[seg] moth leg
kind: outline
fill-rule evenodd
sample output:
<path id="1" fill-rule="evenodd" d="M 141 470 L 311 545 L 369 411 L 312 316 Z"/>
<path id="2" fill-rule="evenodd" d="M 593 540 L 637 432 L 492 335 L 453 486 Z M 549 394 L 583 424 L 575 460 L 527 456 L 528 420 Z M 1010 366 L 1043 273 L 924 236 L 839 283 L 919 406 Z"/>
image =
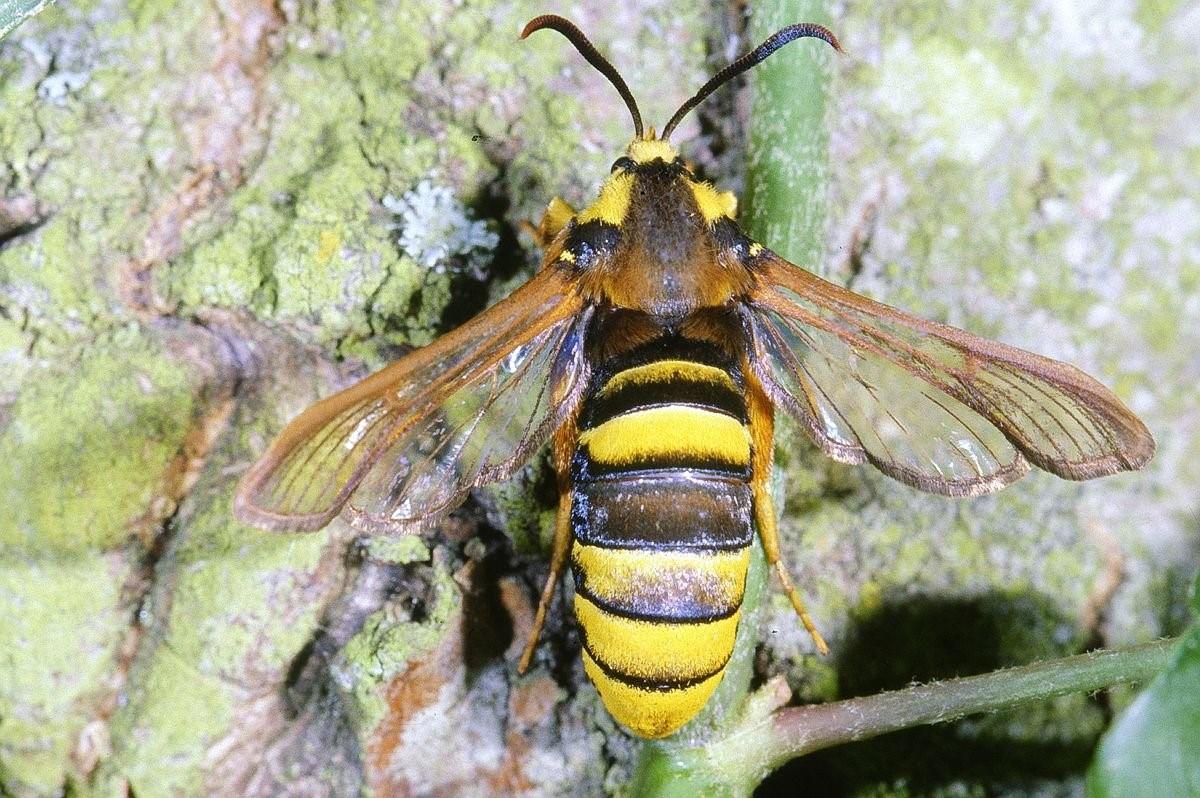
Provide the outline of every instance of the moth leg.
<path id="1" fill-rule="evenodd" d="M 548 205 L 540 222 L 536 227 L 527 221 L 520 222 L 520 226 L 522 230 L 529 234 L 540 249 L 546 249 L 570 219 L 576 215 L 576 210 L 559 197 L 554 197 Z"/>
<path id="2" fill-rule="evenodd" d="M 561 578 L 567 559 L 572 537 L 570 523 L 570 493 L 561 494 L 557 517 L 549 572 L 542 591 L 532 627 L 516 671 L 523 675 L 529 667 L 536 647 L 555 588 Z"/>
<path id="3" fill-rule="evenodd" d="M 767 561 L 775 570 L 786 594 L 818 651 L 823 655 L 829 654 L 829 647 L 813 621 L 780 555 L 776 516 L 768 483 L 773 453 L 773 437 L 774 408 L 750 368 L 749 363 L 744 363 L 743 369 L 747 382 L 748 414 L 754 447 L 751 479 L 756 527 Z"/>
<path id="4" fill-rule="evenodd" d="M 518 665 L 518 674 L 524 674 L 530 665 L 550 603 L 567 562 L 568 555 L 573 538 L 571 523 L 571 492 L 569 465 L 577 441 L 578 433 L 576 419 L 570 418 L 555 432 L 553 440 L 553 453 L 559 490 L 559 500 L 549 572 L 541 594 L 533 625 Z"/>
<path id="5" fill-rule="evenodd" d="M 813 621 L 780 556 L 774 509 L 769 490 L 762 479 L 762 487 L 754 486 L 754 497 L 757 528 L 768 562 L 773 566 L 790 601 L 818 651 L 823 655 L 829 655 L 829 647 Z"/>

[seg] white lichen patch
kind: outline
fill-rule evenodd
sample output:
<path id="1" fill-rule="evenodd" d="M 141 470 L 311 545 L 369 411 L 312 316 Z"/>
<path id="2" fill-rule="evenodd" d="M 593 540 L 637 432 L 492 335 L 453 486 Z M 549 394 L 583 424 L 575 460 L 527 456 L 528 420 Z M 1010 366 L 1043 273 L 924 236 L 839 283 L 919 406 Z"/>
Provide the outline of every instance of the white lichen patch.
<path id="1" fill-rule="evenodd" d="M 499 242 L 499 236 L 489 229 L 487 222 L 472 219 L 464 205 L 458 201 L 450 187 L 437 185 L 426 178 L 399 198 L 389 194 L 382 198 L 382 204 L 396 217 L 390 226 L 399 232 L 397 242 L 403 252 L 423 267 L 441 274 L 451 270 L 464 272 L 482 278 L 483 272 Z"/>
<path id="2" fill-rule="evenodd" d="M 38 97 L 42 100 L 59 105 L 64 104 L 68 96 L 78 91 L 84 87 L 90 78 L 90 73 L 81 71 L 57 71 L 44 78 L 38 86 Z"/>
<path id="3" fill-rule="evenodd" d="M 89 82 L 96 57 L 93 46 L 90 42 L 73 40 L 52 35 L 48 40 L 30 37 L 18 37 L 15 42 L 31 59 L 43 73 L 36 87 L 38 100 L 62 107 L 71 96 L 80 91 Z"/>

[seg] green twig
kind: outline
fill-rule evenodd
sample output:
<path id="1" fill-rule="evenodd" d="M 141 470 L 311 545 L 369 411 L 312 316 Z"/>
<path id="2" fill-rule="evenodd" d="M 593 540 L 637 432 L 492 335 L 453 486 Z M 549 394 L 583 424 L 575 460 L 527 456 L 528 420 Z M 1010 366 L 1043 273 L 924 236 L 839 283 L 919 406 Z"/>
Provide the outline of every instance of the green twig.
<path id="1" fill-rule="evenodd" d="M 957 678 L 823 705 L 788 708 L 748 719 L 735 733 L 693 752 L 688 779 L 710 785 L 717 784 L 733 794 L 747 793 L 773 769 L 789 760 L 828 747 L 869 738 L 900 729 L 955 720 L 974 713 L 1000 711 L 1070 693 L 1093 691 L 1119 684 L 1146 681 L 1165 666 L 1176 640 L 1163 640 L 1131 648 L 1099 651 L 971 677 Z"/>
<path id="2" fill-rule="evenodd" d="M 751 80 L 752 99 L 749 126 L 748 166 L 743 226 L 754 239 L 801 266 L 819 272 L 825 247 L 824 238 L 829 176 L 827 116 L 836 54 L 827 44 L 812 38 L 793 42 L 753 70 Z M 803 22 L 834 25 L 826 0 L 776 0 L 752 4 L 745 46 L 747 50 L 783 26 Z"/>
<path id="3" fill-rule="evenodd" d="M 687 750 L 667 745 L 646 749 L 633 792 L 638 796 L 747 795 L 773 770 L 787 761 L 822 749 L 915 726 L 952 721 L 974 713 L 1001 711 L 1075 692 L 1090 692 L 1114 685 L 1147 681 L 1166 665 L 1176 640 L 1164 640 L 1136 647 L 1095 652 L 986 674 L 948 680 L 822 705 L 777 709 L 789 696 L 783 680 L 770 683 L 747 703 L 745 718 L 732 732 Z"/>

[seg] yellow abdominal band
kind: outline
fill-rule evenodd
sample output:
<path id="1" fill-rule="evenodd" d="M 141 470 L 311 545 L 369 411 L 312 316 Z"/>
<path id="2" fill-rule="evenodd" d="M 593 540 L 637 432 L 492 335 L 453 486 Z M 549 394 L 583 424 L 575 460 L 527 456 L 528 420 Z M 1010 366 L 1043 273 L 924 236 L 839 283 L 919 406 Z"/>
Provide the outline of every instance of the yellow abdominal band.
<path id="1" fill-rule="evenodd" d="M 612 418 L 595 428 L 581 433 L 578 442 L 586 448 L 591 459 L 607 467 L 624 467 L 685 461 L 743 468 L 749 466 L 751 440 L 748 431 L 742 423 L 727 415 L 685 405 L 668 405 L 639 410 Z"/>
<path id="2" fill-rule="evenodd" d="M 575 612 L 585 636 L 584 664 L 605 705 L 615 719 L 642 737 L 657 738 L 672 733 L 697 714 L 720 682 L 733 647 L 741 610 L 721 620 L 691 623 L 650 622 L 622 617 L 609 613 L 578 593 L 575 598 Z"/>
<path id="3" fill-rule="evenodd" d="M 575 614 L 585 637 L 584 665 L 609 711 L 618 721 L 642 737 L 657 738 L 671 734 L 700 711 L 721 680 L 736 637 L 749 557 L 749 548 L 725 552 L 653 551 L 594 547 L 575 543 L 571 552 L 578 588 L 575 599 Z M 638 609 L 647 607 L 707 614 L 710 619 L 635 617 Z"/>
<path id="4" fill-rule="evenodd" d="M 642 737 L 652 739 L 668 736 L 693 717 L 702 709 L 723 678 L 724 670 L 701 682 L 686 687 L 664 691 L 633 685 L 608 676 L 585 650 L 582 655 L 585 671 L 596 687 L 608 711 L 620 723 Z"/>
<path id="5" fill-rule="evenodd" d="M 611 395 L 631 386 L 667 383 L 682 379 L 708 384 L 714 387 L 720 387 L 732 392 L 737 392 L 737 388 L 727 372 L 709 365 L 685 360 L 666 359 L 627 369 L 615 375 L 605 386 L 600 393 L 600 397 Z"/>
<path id="6" fill-rule="evenodd" d="M 648 549 L 614 549 L 577 543 L 573 543 L 571 556 L 579 588 L 602 604 L 632 614 L 646 614 L 649 608 L 671 611 L 672 602 L 702 609 L 711 616 L 727 615 L 741 605 L 750 553 L 749 548 L 723 552 L 660 551 Z"/>

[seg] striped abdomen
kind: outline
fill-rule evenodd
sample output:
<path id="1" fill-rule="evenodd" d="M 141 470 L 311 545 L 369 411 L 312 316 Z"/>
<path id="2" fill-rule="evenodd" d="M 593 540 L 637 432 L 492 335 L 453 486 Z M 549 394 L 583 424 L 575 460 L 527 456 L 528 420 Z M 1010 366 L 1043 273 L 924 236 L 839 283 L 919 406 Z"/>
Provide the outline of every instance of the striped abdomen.
<path id="1" fill-rule="evenodd" d="M 581 414 L 578 445 L 572 466 L 572 565 L 576 586 L 575 612 L 584 636 L 584 666 L 612 716 L 638 734 L 652 739 L 672 733 L 699 711 L 720 682 L 733 648 L 740 612 L 753 533 L 749 476 L 751 445 L 739 375 L 715 358 L 707 363 L 668 354 L 618 370 L 594 389 Z"/>

